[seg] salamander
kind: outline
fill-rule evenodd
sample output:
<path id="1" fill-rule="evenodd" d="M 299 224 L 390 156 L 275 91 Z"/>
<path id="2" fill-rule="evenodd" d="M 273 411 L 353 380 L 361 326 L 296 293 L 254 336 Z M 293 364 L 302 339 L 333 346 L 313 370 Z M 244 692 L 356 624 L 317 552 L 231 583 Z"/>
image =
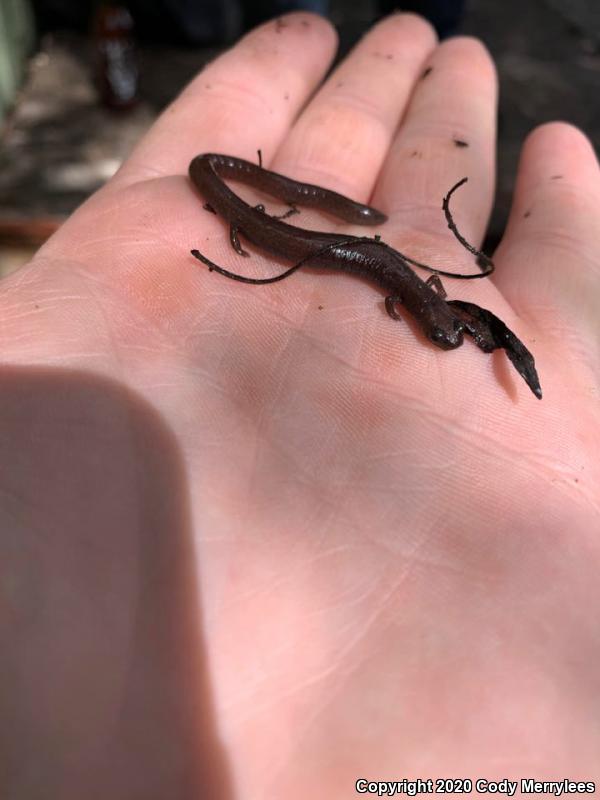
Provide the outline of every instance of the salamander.
<path id="1" fill-rule="evenodd" d="M 389 292 L 385 300 L 386 311 L 393 319 L 399 319 L 398 304 L 406 309 L 416 321 L 429 341 L 445 351 L 462 345 L 465 332 L 485 353 L 501 347 L 537 398 L 542 398 L 542 392 L 532 354 L 508 327 L 491 312 L 472 303 L 456 300 L 448 301 L 439 276 L 453 274 L 421 264 L 389 246 L 378 237 L 365 237 L 314 231 L 290 225 L 282 220 L 296 212 L 295 204 L 317 208 L 350 223 L 372 226 L 382 224 L 387 218 L 383 213 L 328 189 L 293 180 L 238 157 L 209 153 L 196 156 L 189 165 L 189 177 L 205 201 L 207 209 L 218 214 L 229 223 L 231 244 L 240 255 L 249 255 L 238 242 L 240 233 L 257 247 L 278 257 L 294 262 L 294 266 L 276 277 L 260 279 L 247 278 L 217 265 L 195 248 L 191 254 L 213 270 L 233 279 L 252 284 L 264 284 L 283 279 L 302 266 L 336 269 L 366 277 Z M 268 216 L 262 205 L 253 207 L 233 192 L 223 180 L 228 178 L 252 186 L 289 204 L 291 210 L 281 217 Z M 492 262 L 465 241 L 453 223 L 448 204 L 451 193 L 467 179 L 463 179 L 447 193 L 443 206 L 449 226 L 463 245 L 483 259 L 484 267 Z M 429 268 L 434 274 L 424 282 L 408 264 Z M 454 277 L 483 277 L 486 273 Z"/>

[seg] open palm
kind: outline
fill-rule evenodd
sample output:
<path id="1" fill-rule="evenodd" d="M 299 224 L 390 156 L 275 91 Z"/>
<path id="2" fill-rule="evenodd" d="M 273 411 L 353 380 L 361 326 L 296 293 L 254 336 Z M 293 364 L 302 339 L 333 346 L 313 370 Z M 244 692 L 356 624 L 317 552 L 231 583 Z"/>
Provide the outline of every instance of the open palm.
<path id="1" fill-rule="evenodd" d="M 600 412 L 598 407 L 600 176 L 592 148 L 580 131 L 560 122 L 538 128 L 525 142 L 511 216 L 491 280 L 444 283 L 450 297 L 474 302 L 501 317 L 534 354 L 545 398 L 538 402 L 501 352 L 486 356 L 469 341 L 446 353 L 428 343 L 408 317 L 397 323 L 384 314 L 382 291 L 355 277 L 302 270 L 279 284 L 249 287 L 210 273 L 189 255 L 195 246 L 225 267 L 266 278 L 284 266 L 258 253 L 242 260 L 231 250 L 224 222 L 206 212 L 186 176 L 188 162 L 199 152 L 221 152 L 252 159 L 260 147 L 269 168 L 381 207 L 391 218 L 380 232 L 388 243 L 422 261 L 464 273 L 474 266 L 447 229 L 440 207 L 444 192 L 464 175 L 471 179 L 454 199 L 454 218 L 469 241 L 481 242 L 493 200 L 496 88 L 493 64 L 479 41 L 458 37 L 437 46 L 432 29 L 416 15 L 396 14 L 372 29 L 318 90 L 335 49 L 334 32 L 324 19 L 295 13 L 259 28 L 206 68 L 161 117 L 116 177 L 71 218 L 28 265 L 0 285 L 0 343 L 2 356 L 0 554 L 3 585 L 0 746 L 6 757 L 9 798 L 197 798 L 244 800 L 355 797 L 355 781 L 447 777 L 599 780 L 600 722 L 597 663 L 600 659 Z M 298 225 L 361 233 L 325 217 L 303 211 Z"/>

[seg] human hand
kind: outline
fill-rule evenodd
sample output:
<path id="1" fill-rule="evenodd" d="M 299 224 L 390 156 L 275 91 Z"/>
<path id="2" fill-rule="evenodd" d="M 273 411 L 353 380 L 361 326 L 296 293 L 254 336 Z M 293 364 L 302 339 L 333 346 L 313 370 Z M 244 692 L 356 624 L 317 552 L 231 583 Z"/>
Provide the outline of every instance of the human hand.
<path id="1" fill-rule="evenodd" d="M 600 178 L 592 149 L 582 133 L 561 122 L 534 130 L 524 145 L 511 216 L 491 280 L 444 283 L 450 298 L 472 301 L 496 313 L 535 355 L 545 399 L 537 401 L 500 352 L 486 357 L 469 341 L 446 353 L 427 343 L 409 319 L 396 323 L 385 314 L 380 290 L 350 276 L 299 271 L 287 281 L 262 288 L 238 284 L 204 270 L 188 253 L 197 246 L 217 262 L 258 277 L 274 274 L 273 259 L 254 253 L 240 267 L 222 221 L 205 212 L 185 173 L 193 155 L 211 150 L 252 159 L 260 146 L 269 168 L 368 202 L 389 214 L 384 239 L 416 259 L 462 272 L 474 267 L 445 226 L 441 197 L 464 174 L 471 180 L 456 197 L 452 213 L 468 241 L 481 242 L 490 212 L 494 180 L 496 80 L 490 57 L 478 41 L 462 37 L 437 45 L 429 25 L 415 15 L 394 15 L 372 29 L 314 95 L 335 51 L 334 30 L 314 15 L 294 14 L 260 27 L 207 67 L 165 112 L 114 179 L 73 216 L 26 267 L 0 284 L 3 471 L 0 538 L 10 612 L 2 626 L 4 661 L 1 751 L 8 754 L 9 797 L 210 797 L 216 800 L 355 796 L 354 781 L 446 776 L 599 779 L 595 705 L 600 613 L 598 343 Z M 303 210 L 297 225 L 349 230 Z M 32 754 L 39 770 L 32 776 L 19 768 Z"/>

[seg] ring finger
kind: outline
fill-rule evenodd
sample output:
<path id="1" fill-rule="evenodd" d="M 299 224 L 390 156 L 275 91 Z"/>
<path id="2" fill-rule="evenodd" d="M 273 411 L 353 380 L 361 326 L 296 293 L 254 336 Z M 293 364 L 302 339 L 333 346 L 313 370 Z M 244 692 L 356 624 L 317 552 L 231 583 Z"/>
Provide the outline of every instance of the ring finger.
<path id="1" fill-rule="evenodd" d="M 374 194 L 374 205 L 383 207 L 390 216 L 398 234 L 398 248 L 415 258 L 451 271 L 470 272 L 473 259 L 451 238 L 441 207 L 442 199 L 450 187 L 465 176 L 470 182 L 452 199 L 453 215 L 463 235 L 477 247 L 483 238 L 492 206 L 495 175 L 497 80 L 492 60 L 482 43 L 470 37 L 458 37 L 442 43 L 432 54 L 416 86 L 392 146 Z"/>

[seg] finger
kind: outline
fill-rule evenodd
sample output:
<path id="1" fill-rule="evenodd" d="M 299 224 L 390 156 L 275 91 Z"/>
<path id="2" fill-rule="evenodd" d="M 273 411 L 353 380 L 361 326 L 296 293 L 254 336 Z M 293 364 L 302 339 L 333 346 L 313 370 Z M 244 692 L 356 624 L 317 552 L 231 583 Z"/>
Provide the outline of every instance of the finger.
<path id="1" fill-rule="evenodd" d="M 336 38 L 334 28 L 323 19 L 310 13 L 292 13 L 266 23 L 248 34 L 236 45 L 207 66 L 163 113 L 135 150 L 117 178 L 122 181 L 187 172 L 187 166 L 194 155 L 208 151 L 222 152 L 254 160 L 259 147 L 267 155 L 275 150 L 284 134 L 314 88 L 322 78 L 335 52 Z"/>
<path id="2" fill-rule="evenodd" d="M 301 180 L 325 186 L 358 200 L 368 199 L 416 80 L 422 71 L 424 61 L 435 47 L 436 37 L 433 29 L 425 20 L 413 14 L 393 14 L 369 31 L 335 70 L 300 116 L 278 154 L 273 168 Z"/>
<path id="3" fill-rule="evenodd" d="M 577 326 L 597 335 L 600 331 L 600 260 L 600 170 L 592 145 L 582 132 L 569 124 L 558 122 L 541 126 L 532 132 L 524 144 L 519 165 L 513 203 L 506 231 L 496 255 L 498 266 L 496 283 L 517 310 L 548 330 L 567 324 Z"/>
<path id="4" fill-rule="evenodd" d="M 493 61 L 482 43 L 470 37 L 459 37 L 443 42 L 432 54 L 417 84 L 381 175 L 372 201 L 390 215 L 397 229 L 400 248 L 414 257 L 454 271 L 468 271 L 474 260 L 454 239 L 448 229 L 441 207 L 443 197 L 456 182 L 466 176 L 470 181 L 452 197 L 452 213 L 462 234 L 476 247 L 482 240 L 492 206 L 495 170 L 497 79 Z"/>

